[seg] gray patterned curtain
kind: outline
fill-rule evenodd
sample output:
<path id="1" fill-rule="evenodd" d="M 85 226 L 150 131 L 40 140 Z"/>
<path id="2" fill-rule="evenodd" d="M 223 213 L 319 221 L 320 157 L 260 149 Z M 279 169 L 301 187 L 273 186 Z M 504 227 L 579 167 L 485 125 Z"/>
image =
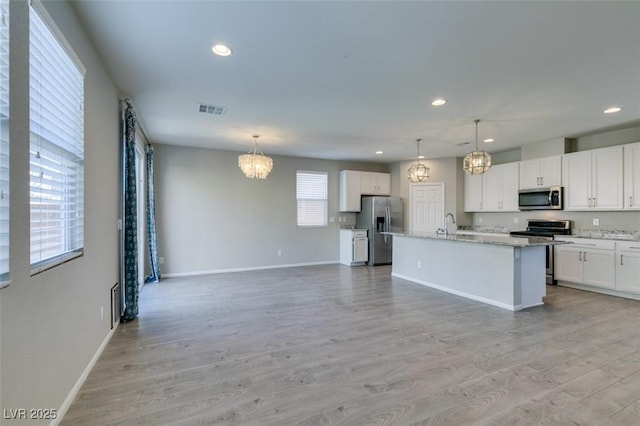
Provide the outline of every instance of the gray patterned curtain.
<path id="1" fill-rule="evenodd" d="M 125 322 L 135 319 L 138 314 L 138 298 L 139 292 L 137 280 L 138 274 L 137 225 L 136 180 L 135 136 L 136 132 L 136 116 L 132 106 L 128 103 L 125 111 L 124 140 L 124 245 L 124 308 L 121 320 Z"/>
<path id="2" fill-rule="evenodd" d="M 147 181 L 146 204 L 147 226 L 147 239 L 149 254 L 150 273 L 145 279 L 145 283 L 157 282 L 161 279 L 161 275 L 158 259 L 158 252 L 156 230 L 155 201 L 154 170 L 153 160 L 154 152 L 152 145 L 147 145 L 146 152 L 146 175 Z"/>

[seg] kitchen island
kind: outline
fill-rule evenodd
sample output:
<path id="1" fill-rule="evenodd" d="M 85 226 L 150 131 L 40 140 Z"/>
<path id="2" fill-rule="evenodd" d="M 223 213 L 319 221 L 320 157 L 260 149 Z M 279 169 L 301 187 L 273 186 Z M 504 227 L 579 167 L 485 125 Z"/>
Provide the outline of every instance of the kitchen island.
<path id="1" fill-rule="evenodd" d="M 438 236 L 434 234 L 393 234 L 393 253 L 392 276 L 509 310 L 515 311 L 543 304 L 543 298 L 546 294 L 546 246 L 564 243 L 542 238 L 471 235 L 460 235 Z"/>

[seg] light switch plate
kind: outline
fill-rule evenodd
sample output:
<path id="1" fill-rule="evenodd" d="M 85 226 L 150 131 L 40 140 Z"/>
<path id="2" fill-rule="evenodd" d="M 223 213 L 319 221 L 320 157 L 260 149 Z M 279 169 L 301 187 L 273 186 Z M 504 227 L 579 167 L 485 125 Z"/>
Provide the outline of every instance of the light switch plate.
<path id="1" fill-rule="evenodd" d="M 594 218 L 593 221 L 593 226 L 599 226 L 599 218 Z"/>

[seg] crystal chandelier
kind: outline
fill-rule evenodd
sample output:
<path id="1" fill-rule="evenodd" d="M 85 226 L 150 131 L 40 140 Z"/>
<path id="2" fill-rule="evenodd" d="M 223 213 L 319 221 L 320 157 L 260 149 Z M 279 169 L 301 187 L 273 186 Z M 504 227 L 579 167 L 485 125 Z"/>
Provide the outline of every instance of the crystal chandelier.
<path id="1" fill-rule="evenodd" d="M 472 175 L 482 174 L 488 171 L 491 166 L 491 155 L 484 151 L 480 151 L 478 148 L 478 124 L 481 120 L 477 119 L 474 120 L 475 124 L 476 150 L 469 153 L 464 157 L 463 164 L 464 171 Z"/>
<path id="2" fill-rule="evenodd" d="M 253 135 L 254 141 L 254 146 L 253 150 L 246 154 L 240 155 L 238 158 L 238 165 L 247 178 L 254 179 L 254 178 L 265 179 L 271 171 L 273 166 L 273 159 L 264 155 L 258 148 L 257 140 L 260 135 Z"/>
<path id="3" fill-rule="evenodd" d="M 420 162 L 420 154 L 419 147 L 421 138 L 416 139 L 417 145 L 417 157 L 416 161 L 408 170 L 408 179 L 413 183 L 417 183 L 425 181 L 429 177 L 430 169 L 426 166 Z"/>

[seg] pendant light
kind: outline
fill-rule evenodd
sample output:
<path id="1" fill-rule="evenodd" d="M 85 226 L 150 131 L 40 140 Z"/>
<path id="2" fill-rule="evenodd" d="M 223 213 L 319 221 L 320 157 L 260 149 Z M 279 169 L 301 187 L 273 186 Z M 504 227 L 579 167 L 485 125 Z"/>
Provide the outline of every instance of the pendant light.
<path id="1" fill-rule="evenodd" d="M 421 138 L 416 139 L 417 145 L 417 158 L 415 163 L 408 169 L 408 178 L 412 183 L 416 183 L 423 182 L 429 178 L 430 169 L 426 166 L 420 162 L 420 153 L 419 149 Z"/>
<path id="2" fill-rule="evenodd" d="M 258 148 L 257 140 L 260 135 L 253 135 L 254 141 L 254 146 L 253 150 L 246 154 L 240 155 L 238 158 L 238 165 L 247 178 L 253 179 L 255 178 L 262 179 L 266 179 L 267 175 L 271 172 L 273 165 L 273 160 L 269 157 L 264 155 Z"/>
<path id="3" fill-rule="evenodd" d="M 477 119 L 475 121 L 475 136 L 476 150 L 469 153 L 464 157 L 463 164 L 464 171 L 472 175 L 481 174 L 485 173 L 491 166 L 491 155 L 484 151 L 480 151 L 478 147 L 478 124 L 481 120 Z"/>

